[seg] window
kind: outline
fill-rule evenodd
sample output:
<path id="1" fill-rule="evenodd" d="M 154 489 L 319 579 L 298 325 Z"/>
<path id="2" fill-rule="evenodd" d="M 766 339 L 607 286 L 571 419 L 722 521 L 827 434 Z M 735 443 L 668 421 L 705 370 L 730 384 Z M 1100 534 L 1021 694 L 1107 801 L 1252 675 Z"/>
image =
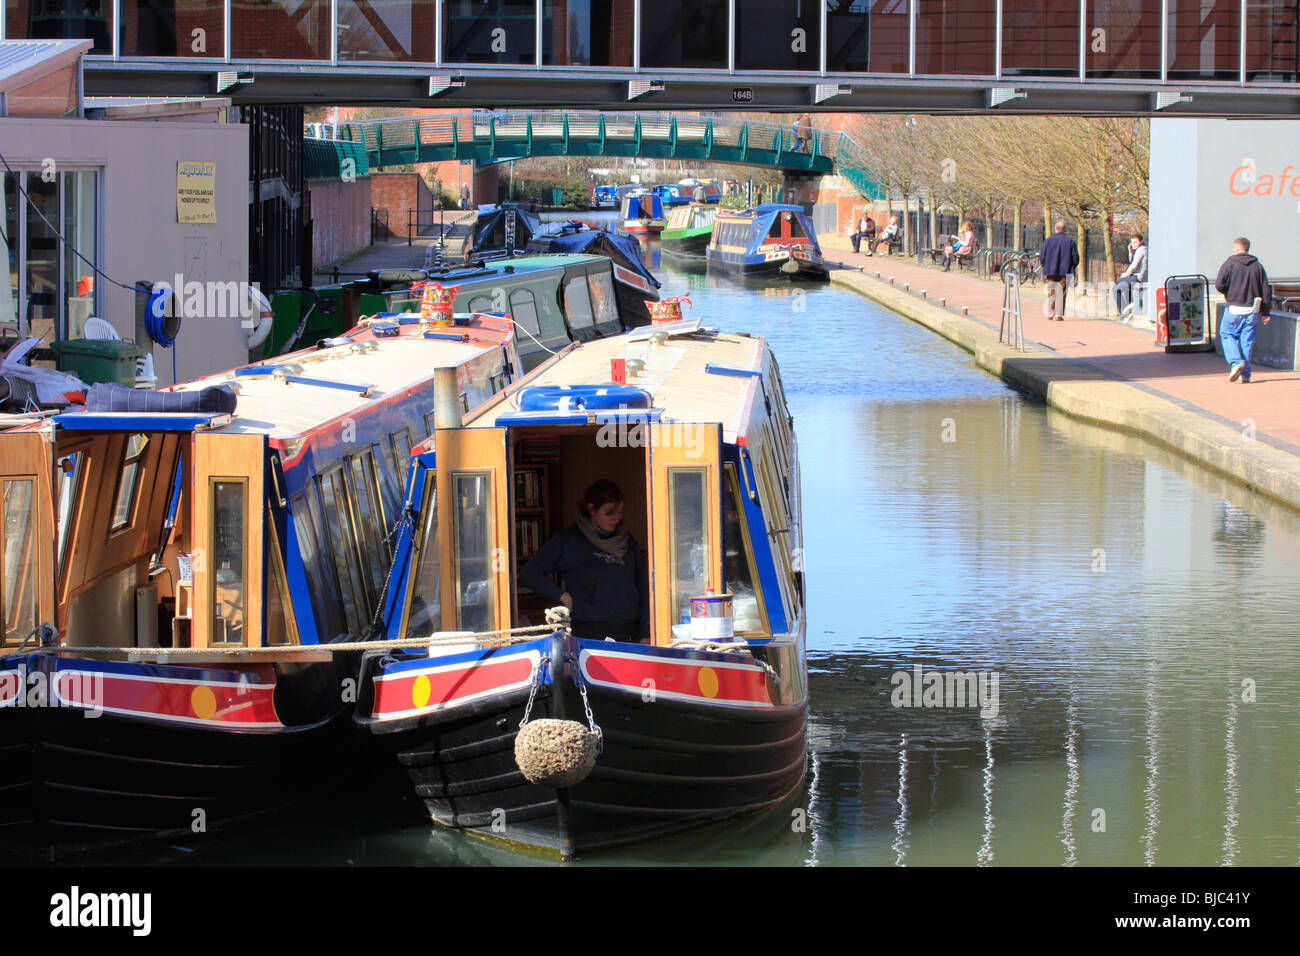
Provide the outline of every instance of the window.
<path id="1" fill-rule="evenodd" d="M 66 3 L 62 0 L 30 0 L 29 4 L 20 0 L 7 0 L 8 14 L 7 38 L 58 38 L 69 37 L 89 39 L 94 43 L 88 53 L 96 55 L 112 53 L 111 32 L 114 14 L 113 0 L 83 0 L 77 3 Z M 19 24 L 26 24 L 26 33 L 20 32 Z"/>
<path id="2" fill-rule="evenodd" d="M 61 170 L 48 183 L 40 170 L 0 175 L 0 185 L 5 207 L 3 228 L 0 232 L 0 255 L 9 268 L 8 282 L 0 282 L 0 325 L 52 341 L 82 336 L 86 319 L 98 313 L 96 273 L 76 252 L 92 263 L 98 262 L 98 173 L 94 171 Z M 61 244 L 59 232 L 68 240 Z"/>
<path id="3" fill-rule="evenodd" d="M 727 69 L 729 5 L 727 0 L 658 0 L 641 6 L 641 66 L 647 68 Z"/>
<path id="4" fill-rule="evenodd" d="M 435 483 L 430 481 L 427 486 L 426 501 L 424 507 L 425 522 L 417 547 L 418 562 L 408 606 L 407 622 L 402 636 L 424 636 L 442 629 L 440 555 L 438 536 L 437 498 Z"/>
<path id="5" fill-rule="evenodd" d="M 612 271 L 601 271 L 588 274 L 589 290 L 596 323 L 601 325 L 618 322 L 618 313 Z"/>
<path id="6" fill-rule="evenodd" d="M 359 455 L 348 459 L 350 471 L 353 509 L 363 568 L 368 574 L 371 592 L 377 603 L 388 567 L 387 552 L 377 491 L 374 485 L 372 460 L 368 450 Z"/>
<path id="7" fill-rule="evenodd" d="M 3 602 L 4 644 L 18 644 L 37 627 L 36 585 L 37 571 L 34 526 L 34 483 L 32 479 L 4 479 L 3 484 L 3 512 L 0 527 L 0 580 L 3 584 Z"/>
<path id="8" fill-rule="evenodd" d="M 444 63 L 488 63 L 533 65 L 536 61 L 536 0 L 447 0 L 443 6 Z"/>
<path id="9" fill-rule="evenodd" d="M 147 435 L 137 433 L 128 436 L 125 447 L 121 472 L 119 478 L 110 530 L 110 534 L 120 531 L 130 526 L 139 476 L 140 460 L 148 444 Z"/>
<path id="10" fill-rule="evenodd" d="M 757 588 L 752 545 L 746 524 L 742 521 L 738 482 L 734 465 L 727 464 L 726 469 L 726 490 L 724 494 L 723 529 L 724 552 L 723 556 L 724 590 L 732 595 L 736 633 L 741 634 L 767 634 L 761 591 Z"/>
<path id="11" fill-rule="evenodd" d="M 632 66 L 632 36 L 633 0 L 543 0 L 543 65 Z"/>
<path id="12" fill-rule="evenodd" d="M 243 479 L 215 479 L 211 480 L 212 522 L 213 588 L 212 596 L 214 619 L 212 644 L 243 644 L 245 640 L 245 613 L 247 605 L 245 591 L 246 547 L 245 523 L 247 486 Z"/>
<path id="13" fill-rule="evenodd" d="M 338 55 L 340 60 L 383 61 L 409 61 L 430 63 L 434 61 L 434 23 L 436 0 L 337 0 Z"/>
<path id="14" fill-rule="evenodd" d="M 825 0 L 827 29 L 827 69 L 831 72 L 907 73 L 909 68 L 909 0 Z"/>
<path id="15" fill-rule="evenodd" d="M 453 502 L 455 581 L 457 601 L 457 629 L 483 632 L 492 628 L 494 601 L 493 576 L 491 570 L 491 543 L 493 536 L 491 475 L 485 472 L 453 475 Z"/>
<path id="16" fill-rule="evenodd" d="M 345 623 L 350 635 L 356 636 L 361 634 L 369 620 L 369 609 L 365 587 L 360 568 L 342 468 L 338 467 L 319 479 L 321 492 L 324 523 L 327 530 L 343 606 Z"/>
<path id="17" fill-rule="evenodd" d="M 588 329 L 592 327 L 593 321 L 592 305 L 585 276 L 581 275 L 567 277 L 564 283 L 564 299 L 566 311 L 571 325 L 575 329 Z"/>
<path id="18" fill-rule="evenodd" d="M 296 60 L 329 59 L 331 50 L 330 29 L 331 3 L 304 3 L 299 0 L 232 0 L 230 19 L 231 42 L 233 58 L 289 59 Z"/>
<path id="19" fill-rule="evenodd" d="M 408 428 L 403 428 L 391 434 L 390 439 L 394 457 L 399 485 L 399 498 L 404 500 L 406 492 L 411 456 L 411 442 Z"/>
<path id="20" fill-rule="evenodd" d="M 57 524 L 57 555 L 58 569 L 56 573 L 61 575 L 64 568 L 72 521 L 77 509 L 78 492 L 85 472 L 86 451 L 76 451 L 60 457 L 57 462 L 58 499 Z"/>
<path id="21" fill-rule="evenodd" d="M 298 549 L 307 578 L 318 636 L 321 641 L 327 641 L 345 632 L 346 626 L 342 617 L 338 592 L 335 588 L 333 570 L 325 564 L 330 560 L 321 553 L 318 536 L 306 495 L 301 493 L 290 499 L 290 511 L 293 517 L 296 531 Z"/>
<path id="22" fill-rule="evenodd" d="M 709 551 L 707 516 L 705 505 L 706 493 L 706 472 L 700 468 L 670 468 L 669 473 L 669 505 L 671 554 L 670 577 L 673 590 L 672 621 L 676 623 L 688 623 L 690 613 L 690 598 L 704 594 L 708 584 L 707 556 Z"/>
<path id="23" fill-rule="evenodd" d="M 735 0 L 735 66 L 741 70 L 820 70 L 819 59 L 821 24 L 818 0 Z"/>
<path id="24" fill-rule="evenodd" d="M 493 312 L 494 302 L 492 297 L 487 295 L 479 295 L 470 300 L 469 307 L 469 312 Z"/>
<path id="25" fill-rule="evenodd" d="M 511 316 L 516 323 L 528 332 L 540 337 L 541 333 L 534 296 L 530 290 L 518 289 L 510 293 L 509 302 Z"/>
<path id="26" fill-rule="evenodd" d="M 119 0 L 122 19 L 120 33 L 120 52 L 126 56 L 220 57 L 224 56 L 224 3 L 219 0 L 185 0 L 182 6 L 173 1 L 162 3 L 152 0 Z M 111 11 L 113 0 L 103 0 Z"/>

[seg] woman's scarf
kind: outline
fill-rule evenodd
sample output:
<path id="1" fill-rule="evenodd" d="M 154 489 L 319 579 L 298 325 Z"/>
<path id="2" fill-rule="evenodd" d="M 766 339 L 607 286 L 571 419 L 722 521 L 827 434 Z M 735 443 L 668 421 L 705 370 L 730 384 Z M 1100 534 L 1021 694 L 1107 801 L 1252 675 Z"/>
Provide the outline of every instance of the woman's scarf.
<path id="1" fill-rule="evenodd" d="M 628 550 L 629 538 L 626 526 L 622 521 L 611 535 L 601 531 L 588 517 L 580 515 L 577 520 L 577 526 L 583 534 L 593 545 L 612 556 L 619 564 L 623 563 Z"/>

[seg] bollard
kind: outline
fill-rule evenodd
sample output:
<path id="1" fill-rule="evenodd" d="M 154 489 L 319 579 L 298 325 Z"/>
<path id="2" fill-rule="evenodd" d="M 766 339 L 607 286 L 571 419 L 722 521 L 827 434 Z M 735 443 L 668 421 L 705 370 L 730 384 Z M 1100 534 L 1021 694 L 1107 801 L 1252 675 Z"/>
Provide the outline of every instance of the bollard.
<path id="1" fill-rule="evenodd" d="M 904 283 L 903 285 L 904 291 L 910 291 L 910 283 Z"/>
<path id="2" fill-rule="evenodd" d="M 888 280 L 891 284 L 895 284 L 895 278 L 894 276 L 890 276 Z"/>
<path id="3" fill-rule="evenodd" d="M 922 289 L 920 293 L 921 297 L 925 300 L 928 296 L 928 290 Z"/>
<path id="4" fill-rule="evenodd" d="M 947 301 L 946 297 L 941 297 L 939 301 L 940 301 L 941 307 L 947 308 Z"/>
<path id="5" fill-rule="evenodd" d="M 882 274 L 880 271 L 876 271 L 875 274 L 876 278 L 878 279 L 882 278 Z"/>
<path id="6" fill-rule="evenodd" d="M 967 316 L 969 313 L 969 306 L 963 305 L 961 308 L 961 312 L 963 316 Z"/>

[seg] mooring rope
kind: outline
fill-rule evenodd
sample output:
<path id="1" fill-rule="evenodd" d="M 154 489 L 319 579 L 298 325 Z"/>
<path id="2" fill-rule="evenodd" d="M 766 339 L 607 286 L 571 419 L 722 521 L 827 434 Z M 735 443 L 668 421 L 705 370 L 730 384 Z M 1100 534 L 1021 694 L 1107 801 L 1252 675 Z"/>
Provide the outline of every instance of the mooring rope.
<path id="1" fill-rule="evenodd" d="M 427 637 L 386 640 L 356 641 L 309 645 L 281 645 L 262 647 L 152 648 L 94 646 L 84 647 L 44 647 L 36 649 L 32 653 L 88 655 L 110 653 L 114 654 L 155 655 L 174 657 L 225 654 L 235 657 L 251 654 L 293 654 L 305 651 L 328 651 L 332 653 L 454 645 L 474 643 L 481 644 L 506 645 L 534 640 L 539 634 L 548 634 L 567 629 L 564 625 L 544 624 L 516 628 L 477 632 L 435 634 Z"/>

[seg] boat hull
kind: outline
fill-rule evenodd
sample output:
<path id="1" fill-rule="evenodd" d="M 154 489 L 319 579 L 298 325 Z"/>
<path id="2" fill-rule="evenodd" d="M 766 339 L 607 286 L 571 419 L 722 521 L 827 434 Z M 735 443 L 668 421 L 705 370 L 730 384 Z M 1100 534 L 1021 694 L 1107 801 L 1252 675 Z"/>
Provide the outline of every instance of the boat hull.
<path id="1" fill-rule="evenodd" d="M 670 236 L 666 234 L 661 235 L 661 251 L 666 254 L 683 257 L 704 258 L 712 233 L 711 229 L 701 230 L 695 235 Z"/>
<path id="2" fill-rule="evenodd" d="M 607 643 L 601 648 L 616 664 L 607 666 L 583 651 L 585 642 L 557 638 L 564 651 L 547 651 L 549 661 L 562 652 L 568 659 L 563 681 L 540 683 L 530 719 L 552 716 L 583 721 L 584 707 L 574 675 L 581 673 L 593 714 L 603 733 L 603 749 L 590 776 L 573 787 L 557 789 L 529 783 L 514 763 L 514 742 L 531 687 L 519 687 L 447 709 L 393 721 L 357 717 L 382 752 L 406 769 L 413 790 L 436 823 L 564 856 L 661 836 L 694 826 L 780 805 L 804 783 L 807 700 L 756 705 L 686 697 L 670 691 L 648 694 L 645 687 L 609 679 L 621 664 L 665 675 L 665 686 L 675 686 L 666 668 L 735 670 L 729 679 L 763 683 L 762 667 L 735 655 L 703 654 Z"/>
<path id="3" fill-rule="evenodd" d="M 39 705 L 16 706 L 12 698 L 0 711 L 0 854 L 54 862 L 131 844 L 180 837 L 196 841 L 241 822 L 323 794 L 347 779 L 354 750 L 348 709 L 336 703 L 328 714 L 313 722 L 288 727 L 275 718 L 275 697 L 291 712 L 311 696 L 291 678 L 282 689 L 267 668 L 268 680 L 251 685 L 257 693 L 221 698 L 232 682 L 232 673 L 153 665 L 107 667 L 103 661 L 59 660 L 66 676 L 57 684 L 51 675 Z M 6 660 L 2 674 L 12 678 L 16 672 L 55 674 L 48 654 Z M 68 694 L 67 673 L 98 674 L 104 668 L 96 693 L 79 697 Z M 298 671 L 311 685 L 335 679 L 332 665 L 314 664 Z M 250 719 L 219 726 L 220 714 L 246 710 Z M 156 715 L 121 710 L 125 700 Z M 181 711 L 192 700 L 200 715 Z M 216 712 L 209 712 L 206 701 L 215 699 Z"/>
<path id="4" fill-rule="evenodd" d="M 830 273 L 821 261 L 792 256 L 769 258 L 758 256 L 741 256 L 720 252 L 712 247 L 707 250 L 707 261 L 712 269 L 736 276 L 751 278 L 827 281 Z"/>

